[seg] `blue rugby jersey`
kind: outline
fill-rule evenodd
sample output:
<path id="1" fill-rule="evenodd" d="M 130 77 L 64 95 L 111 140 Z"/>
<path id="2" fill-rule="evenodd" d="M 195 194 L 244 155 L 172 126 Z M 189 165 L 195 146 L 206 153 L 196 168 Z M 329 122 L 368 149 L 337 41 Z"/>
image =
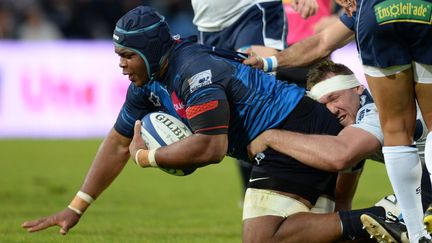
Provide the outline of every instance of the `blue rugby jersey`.
<path id="1" fill-rule="evenodd" d="M 384 68 L 392 66 L 409 64 L 413 61 L 425 64 L 432 64 L 432 49 L 429 42 L 432 37 L 432 27 L 431 23 L 432 13 L 432 0 L 405 1 L 395 0 L 357 0 L 357 9 L 351 18 L 344 14 L 339 18 L 348 28 L 355 32 L 355 37 L 360 56 L 364 65 L 379 67 Z"/>
<path id="2" fill-rule="evenodd" d="M 153 81 L 142 87 L 137 87 L 132 83 L 129 85 L 125 101 L 118 115 L 114 128 L 121 134 L 127 137 L 133 137 L 134 127 L 135 121 L 143 118 L 147 113 L 158 111 L 163 111 L 179 118 L 174 108 L 169 95 L 164 85 L 156 81 Z"/>
<path id="3" fill-rule="evenodd" d="M 205 46 L 188 41 L 184 41 L 176 46 L 169 58 L 169 65 L 161 83 L 166 85 L 167 91 L 161 98 L 165 102 L 170 96 L 172 103 L 163 102 L 163 106 L 170 113 L 174 109 L 183 120 L 188 122 L 187 113 L 188 108 L 198 105 L 211 103 L 213 101 L 226 101 L 229 105 L 228 140 L 229 138 L 228 155 L 241 159 L 248 160 L 246 146 L 253 139 L 266 129 L 278 127 L 286 118 L 304 96 L 305 90 L 295 85 L 277 80 L 274 76 L 266 74 L 260 70 L 249 67 L 231 59 L 223 57 L 226 53 L 220 54 Z M 115 127 L 128 127 L 133 130 L 133 124 L 132 119 L 126 119 L 122 117 L 139 118 L 157 108 L 148 100 L 149 92 L 129 92 L 124 106 Z M 130 130 L 121 134 L 132 134 Z M 210 125 L 213 121 L 205 120 Z M 120 125 L 123 123 L 130 123 L 127 125 Z M 132 106 L 136 109 L 126 108 Z M 193 126 L 192 131 L 196 132 Z"/>

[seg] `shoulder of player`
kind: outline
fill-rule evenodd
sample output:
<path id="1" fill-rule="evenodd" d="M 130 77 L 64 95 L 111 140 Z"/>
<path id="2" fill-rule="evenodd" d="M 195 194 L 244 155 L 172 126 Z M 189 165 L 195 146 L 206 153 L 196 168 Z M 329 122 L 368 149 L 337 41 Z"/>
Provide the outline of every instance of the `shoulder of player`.
<path id="1" fill-rule="evenodd" d="M 186 62 L 180 66 L 173 70 L 171 72 L 168 82 L 172 84 L 174 88 L 175 87 L 183 89 L 186 88 L 190 88 L 191 93 L 198 88 L 205 86 L 214 82 L 217 80 L 226 80 L 226 77 L 232 77 L 232 73 L 225 67 L 218 65 L 218 63 L 207 58 L 196 58 L 190 61 Z"/>
<path id="2" fill-rule="evenodd" d="M 370 102 L 372 103 L 367 103 L 361 106 L 360 107 L 357 113 L 356 118 L 356 123 L 358 124 L 362 122 L 367 117 L 368 119 L 372 119 L 376 118 L 378 122 L 379 120 L 379 116 L 377 108 L 375 104 L 376 103 Z"/>

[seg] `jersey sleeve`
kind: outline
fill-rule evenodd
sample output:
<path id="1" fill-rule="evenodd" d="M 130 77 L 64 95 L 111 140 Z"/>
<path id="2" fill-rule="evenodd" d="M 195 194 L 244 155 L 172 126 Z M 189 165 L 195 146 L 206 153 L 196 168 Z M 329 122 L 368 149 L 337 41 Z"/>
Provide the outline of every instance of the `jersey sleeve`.
<path id="1" fill-rule="evenodd" d="M 194 133 L 200 133 L 210 135 L 227 134 L 228 132 L 230 112 L 229 111 L 229 105 L 223 90 L 213 87 L 208 86 L 197 91 L 188 101 L 186 112 L 186 116 Z M 215 84 L 210 86 L 216 86 Z"/>
<path id="2" fill-rule="evenodd" d="M 228 100 L 225 91 L 224 85 L 225 75 L 217 63 L 211 66 L 203 61 L 199 63 L 195 62 L 194 66 L 188 70 L 188 75 L 183 79 L 183 83 L 181 87 L 182 97 L 186 97 L 186 117 L 193 132 L 211 135 L 225 134 L 228 133 L 228 129 L 230 113 L 229 109 Z"/>
<path id="3" fill-rule="evenodd" d="M 193 132 L 211 135 L 227 134 L 230 120 L 230 108 L 228 98 L 226 92 L 236 70 L 231 63 L 217 56 L 210 55 L 197 55 L 185 67 L 181 73 L 181 83 L 174 89 L 181 92 L 178 96 L 183 98 L 186 110 L 186 117 Z"/>
<path id="4" fill-rule="evenodd" d="M 357 115 L 357 119 L 356 124 L 352 125 L 352 126 L 363 129 L 365 131 L 370 133 L 376 137 L 380 142 L 382 145 L 384 142 L 384 136 L 380 124 L 378 111 L 375 105 L 373 104 L 367 104 L 360 109 Z"/>
<path id="5" fill-rule="evenodd" d="M 355 20 L 356 12 L 355 14 L 354 12 L 352 17 L 350 17 L 345 13 L 343 14 L 339 17 L 339 18 L 344 25 L 348 28 L 353 31 L 355 31 Z"/>
<path id="6" fill-rule="evenodd" d="M 154 107 L 148 99 L 149 95 L 148 91 L 144 88 L 137 88 L 134 84 L 130 84 L 127 92 L 126 99 L 119 113 L 116 121 L 114 125 L 114 128 L 116 131 L 124 136 L 131 138 L 133 137 L 134 127 L 135 121 L 140 119 L 150 112 L 155 111 Z"/>

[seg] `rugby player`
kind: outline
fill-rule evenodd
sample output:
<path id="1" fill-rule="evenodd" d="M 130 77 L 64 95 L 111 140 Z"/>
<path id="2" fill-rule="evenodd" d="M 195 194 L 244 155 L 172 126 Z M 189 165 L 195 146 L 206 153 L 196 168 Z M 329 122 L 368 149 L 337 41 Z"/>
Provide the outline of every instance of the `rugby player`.
<path id="1" fill-rule="evenodd" d="M 195 168 L 219 162 L 227 155 L 248 161 L 247 146 L 254 137 L 271 127 L 309 133 L 338 134 L 342 127 L 334 116 L 321 104 L 306 96 L 303 88 L 277 80 L 274 76 L 242 64 L 237 52 L 219 50 L 198 44 L 194 40 L 173 38 L 163 16 L 150 7 L 140 6 L 128 12 L 117 22 L 113 37 L 116 52 L 120 58 L 120 67 L 131 82 L 126 96 L 126 100 L 111 131 L 101 144 L 85 180 L 75 197 L 65 209 L 48 217 L 23 223 L 23 227 L 32 232 L 56 225 L 61 226 L 60 233 L 65 234 L 75 225 L 88 207 L 114 180 L 120 173 L 130 157 L 142 167 L 160 166 L 167 168 Z M 269 151 L 254 166 L 251 179 L 245 198 L 243 239 L 247 242 L 266 242 L 290 239 L 290 235 L 285 226 L 297 225 L 293 214 L 315 210 L 332 211 L 335 184 L 337 173 L 322 171 L 309 167 L 290 157 L 274 151 Z M 182 119 L 192 130 L 194 134 L 174 144 L 148 151 L 139 133 L 140 120 L 146 113 L 162 110 Z M 309 228 L 310 232 L 300 239 L 306 242 L 315 242 L 323 239 L 316 236 L 314 228 Z"/>

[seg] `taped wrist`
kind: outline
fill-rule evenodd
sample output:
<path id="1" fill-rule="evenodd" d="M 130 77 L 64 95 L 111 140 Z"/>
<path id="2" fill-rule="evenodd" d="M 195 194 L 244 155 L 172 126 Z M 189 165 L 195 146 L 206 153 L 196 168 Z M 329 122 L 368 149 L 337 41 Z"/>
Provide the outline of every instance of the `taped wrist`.
<path id="1" fill-rule="evenodd" d="M 263 63 L 263 71 L 268 72 L 272 72 L 276 71 L 276 70 L 278 66 L 278 62 L 275 56 L 271 56 L 271 57 L 264 58 L 262 59 Z"/>
<path id="2" fill-rule="evenodd" d="M 94 200 L 95 199 L 86 193 L 81 191 L 78 191 L 76 195 L 69 205 L 68 206 L 69 209 L 73 211 L 77 214 L 81 216 Z"/>

